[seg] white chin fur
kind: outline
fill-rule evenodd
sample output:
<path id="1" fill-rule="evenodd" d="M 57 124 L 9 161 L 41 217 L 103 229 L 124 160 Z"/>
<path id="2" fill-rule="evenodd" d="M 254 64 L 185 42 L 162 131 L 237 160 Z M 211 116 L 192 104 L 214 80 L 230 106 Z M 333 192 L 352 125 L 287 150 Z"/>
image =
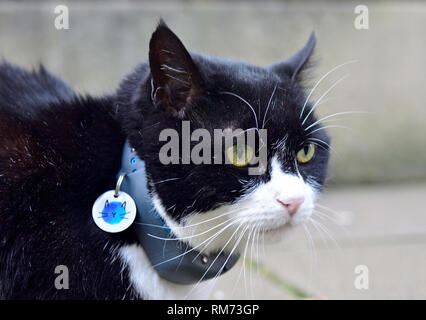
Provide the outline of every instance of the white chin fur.
<path id="1" fill-rule="evenodd" d="M 136 243 L 131 245 L 125 245 L 119 249 L 118 256 L 121 260 L 124 266 L 128 268 L 129 279 L 133 290 L 137 293 L 139 298 L 149 300 L 160 300 L 191 299 L 209 299 L 211 288 L 211 280 L 205 281 L 201 283 L 196 287 L 193 285 L 183 285 L 170 282 L 161 278 L 152 266 L 142 247 Z"/>
<path id="2" fill-rule="evenodd" d="M 229 205 L 224 205 L 212 211 L 201 213 L 195 213 L 186 217 L 180 225 L 168 216 L 158 197 L 154 194 L 153 198 L 155 207 L 176 236 L 187 242 L 193 247 L 206 254 L 223 250 L 227 252 L 244 250 L 247 241 L 251 237 L 260 235 L 268 242 L 281 240 L 293 226 L 308 221 L 312 214 L 316 197 L 315 188 L 308 183 L 300 176 L 283 172 L 278 161 L 274 156 L 271 167 L 271 179 L 266 183 L 262 183 L 249 189 L 250 191 L 233 204 Z M 277 198 L 287 198 L 304 196 L 304 201 L 293 216 L 288 211 L 278 202 Z"/>

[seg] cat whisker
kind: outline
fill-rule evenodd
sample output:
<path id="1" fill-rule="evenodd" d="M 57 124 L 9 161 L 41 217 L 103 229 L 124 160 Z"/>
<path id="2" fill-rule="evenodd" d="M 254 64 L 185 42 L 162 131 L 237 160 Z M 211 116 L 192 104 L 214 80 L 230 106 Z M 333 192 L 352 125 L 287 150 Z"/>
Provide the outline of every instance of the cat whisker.
<path id="1" fill-rule="evenodd" d="M 323 230 L 325 234 L 329 237 L 338 249 L 342 249 L 341 248 L 334 237 L 332 235 L 330 231 L 326 226 L 312 217 L 309 219 L 313 222 L 311 223 L 317 224 L 318 227 Z"/>
<path id="2" fill-rule="evenodd" d="M 188 225 L 183 226 L 177 228 L 188 228 L 196 226 L 212 221 L 220 218 L 231 214 L 243 210 L 240 208 L 235 208 L 237 209 L 230 210 L 223 213 L 219 215 L 202 221 Z"/>
<path id="3" fill-rule="evenodd" d="M 262 143 L 261 147 L 260 145 L 257 151 L 259 152 L 265 145 L 265 144 L 259 132 L 259 129 L 254 127 L 247 129 L 243 131 L 238 134 L 235 134 L 235 137 L 239 137 L 238 136 L 247 132 L 250 130 L 254 130 L 258 133 L 260 141 L 262 142 Z"/>
<path id="4" fill-rule="evenodd" d="M 240 224 L 232 234 L 221 250 L 219 252 L 215 258 L 199 280 L 189 292 L 187 295 L 188 297 L 192 291 L 196 289 L 201 282 L 205 277 L 211 268 L 225 249 L 229 244 L 232 240 L 235 235 L 243 225 L 240 222 Z M 239 240 L 237 240 L 227 259 L 225 261 L 223 265 L 216 275 L 215 275 L 214 279 L 216 279 L 219 274 L 220 274 L 232 255 L 234 251 L 245 232 L 248 228 L 248 226 L 246 226 L 246 227 L 240 236 Z"/>
<path id="5" fill-rule="evenodd" d="M 176 208 L 176 204 L 174 204 L 172 205 L 165 210 L 167 211 L 173 211 L 174 212 Z"/>
<path id="6" fill-rule="evenodd" d="M 285 136 L 283 138 L 278 140 L 272 144 L 273 146 L 276 150 L 280 150 L 285 148 L 285 144 L 288 138 L 288 134 L 285 134 Z"/>
<path id="7" fill-rule="evenodd" d="M 188 250 L 183 253 L 171 258 L 161 262 L 154 265 L 152 266 L 155 267 L 156 267 L 163 264 L 181 257 L 189 253 L 190 252 L 195 250 L 200 247 L 205 243 L 211 239 L 211 238 L 219 236 L 220 234 L 230 227 L 238 222 L 239 221 L 234 221 L 232 222 L 223 228 L 215 234 L 205 240 L 196 246 Z"/>
<path id="8" fill-rule="evenodd" d="M 278 83 L 277 83 L 274 88 L 270 97 L 265 113 L 262 124 L 262 129 L 264 129 L 266 117 L 271 103 L 273 97 L 277 88 Z"/>
<path id="9" fill-rule="evenodd" d="M 248 102 L 243 98 L 237 94 L 230 92 L 227 91 L 223 91 L 218 93 L 223 94 L 231 95 L 239 99 L 247 105 L 251 110 L 254 116 L 255 121 L 256 125 L 256 128 L 259 129 L 259 126 L 257 117 L 256 113 L 254 109 L 249 102 Z"/>
<path id="10" fill-rule="evenodd" d="M 249 128 L 245 130 L 244 130 L 241 132 L 237 134 L 235 134 L 235 137 L 239 137 L 238 136 L 247 132 L 250 130 L 253 130 L 258 131 L 258 129 L 254 127 L 250 128 Z"/>
<path id="11" fill-rule="evenodd" d="M 260 118 L 261 112 L 260 108 L 261 109 L 260 99 L 257 100 L 258 108 L 258 112 Z"/>
<path id="12" fill-rule="evenodd" d="M 338 217 L 342 215 L 343 213 L 332 209 L 322 205 L 318 204 L 315 205 L 323 210 L 325 210 L 329 213 L 323 212 L 318 211 L 320 210 L 315 210 L 315 212 L 316 212 L 323 216 L 328 218 L 329 219 L 333 219 L 333 222 L 340 227 L 347 233 L 349 233 L 348 229 L 341 225 L 338 220 L 335 219 L 336 215 Z M 330 216 L 333 215 L 333 217 Z"/>
<path id="13" fill-rule="evenodd" d="M 340 213 L 342 212 L 339 212 L 323 205 L 317 203 L 316 206 L 322 209 L 327 210 L 332 213 L 338 215 L 342 214 Z"/>
<path id="14" fill-rule="evenodd" d="M 228 257 L 221 268 L 216 275 L 215 278 L 219 276 L 222 272 L 229 260 L 232 255 L 236 249 L 239 245 L 246 232 L 250 229 L 250 226 L 246 226 L 244 230 L 241 233 L 238 239 L 235 243 L 233 248 L 228 256 Z"/>
<path id="15" fill-rule="evenodd" d="M 306 99 L 301 111 L 299 118 L 301 119 L 304 112 L 306 106 L 311 96 L 320 83 L 330 74 L 334 72 L 336 70 L 346 65 L 353 63 L 358 62 L 358 60 L 352 60 L 347 62 L 346 62 L 339 65 L 333 68 L 321 77 L 314 86 L 311 90 L 309 94 Z"/>
<path id="16" fill-rule="evenodd" d="M 357 111 L 347 111 L 345 112 L 341 112 L 335 113 L 331 115 L 326 116 L 318 120 L 303 130 L 307 131 L 311 128 L 327 119 L 340 115 L 349 114 L 365 114 L 369 112 Z"/>
<path id="17" fill-rule="evenodd" d="M 188 225 L 174 227 L 174 229 L 180 230 L 181 229 L 191 228 L 195 226 L 201 225 L 208 222 L 218 219 L 227 215 L 229 215 L 237 211 L 242 210 L 240 209 L 235 209 L 226 212 L 214 217 L 208 219 L 203 221 Z M 135 224 L 140 225 L 150 226 L 152 227 L 164 229 L 169 229 L 169 227 L 156 225 L 154 224 L 144 223 L 138 222 L 134 222 Z"/>
<path id="18" fill-rule="evenodd" d="M 313 139 L 308 139 L 307 141 L 312 143 L 317 146 L 327 151 L 331 150 L 333 152 L 337 155 L 339 155 L 339 153 L 333 148 L 328 144 L 324 142 L 318 143 L 314 141 L 311 140 Z M 323 144 L 327 146 L 327 148 L 322 145 Z"/>
<path id="19" fill-rule="evenodd" d="M 338 125 L 329 125 L 327 126 L 326 126 L 316 129 L 312 131 L 307 134 L 308 136 L 313 134 L 314 133 L 318 131 L 324 130 L 328 128 L 343 128 L 348 130 L 352 130 L 352 129 L 346 126 Z"/>
<path id="20" fill-rule="evenodd" d="M 181 179 L 182 178 L 168 178 L 170 179 L 165 179 L 160 181 L 154 182 L 151 184 L 155 185 L 166 182 L 173 181 Z"/>
<path id="21" fill-rule="evenodd" d="M 326 98 L 322 100 L 322 101 L 318 103 L 318 107 L 319 106 L 331 101 L 336 100 L 336 98 L 334 97 L 329 97 L 331 98 Z"/>
<path id="22" fill-rule="evenodd" d="M 264 126 L 266 126 L 271 119 L 270 117 L 265 123 Z"/>
<path id="23" fill-rule="evenodd" d="M 254 254 L 253 253 L 254 249 L 254 245 L 255 241 L 256 233 L 257 228 L 254 228 L 253 235 L 251 242 L 250 257 L 250 294 L 252 298 L 254 298 L 253 285 L 253 265 L 254 257 L 253 259 Z"/>
<path id="24" fill-rule="evenodd" d="M 259 241 L 260 236 L 261 232 L 263 234 L 262 230 L 262 226 L 260 224 L 257 229 L 256 240 L 256 263 L 255 265 L 256 269 L 256 273 L 258 277 L 259 275 Z"/>
<path id="25" fill-rule="evenodd" d="M 338 121 L 347 120 L 347 118 L 335 118 L 333 119 L 327 119 L 322 121 L 321 124 L 324 125 L 322 124 L 332 123 L 336 123 Z"/>
<path id="26" fill-rule="evenodd" d="M 308 140 L 308 141 L 317 146 L 327 151 L 329 150 L 329 149 L 325 147 L 318 143 L 314 142 Z"/>
<path id="27" fill-rule="evenodd" d="M 328 228 L 325 225 L 318 221 L 314 219 L 313 218 L 313 222 L 317 223 L 318 227 L 323 230 L 325 234 L 329 237 L 336 247 L 336 248 L 340 250 L 342 249 L 336 239 L 332 234 Z"/>
<path id="28" fill-rule="evenodd" d="M 256 260 L 258 263 L 259 259 L 259 240 L 262 229 L 262 228 L 259 224 L 257 232 L 256 247 Z M 259 268 L 257 264 L 256 269 L 256 270 L 259 275 Z"/>
<path id="29" fill-rule="evenodd" d="M 245 294 L 247 297 L 247 279 L 246 272 L 247 264 L 246 262 L 248 245 L 249 245 L 251 237 L 254 236 L 254 229 L 253 227 L 250 231 L 248 239 L 247 239 L 245 248 L 244 253 L 243 263 L 244 277 Z"/>
<path id="30" fill-rule="evenodd" d="M 315 141 L 321 144 L 323 144 L 329 148 L 332 149 L 331 145 L 320 139 L 316 138 L 308 138 L 308 141 L 312 141 L 316 142 Z"/>
<path id="31" fill-rule="evenodd" d="M 323 98 L 336 86 L 350 75 L 348 74 L 339 79 L 324 92 L 313 106 L 308 113 L 302 122 L 302 126 L 304 125 L 310 115 L 316 108 Z"/>
<path id="32" fill-rule="evenodd" d="M 213 278 L 212 281 L 211 290 L 212 290 L 216 283 L 219 277 L 223 270 L 226 266 L 229 260 L 238 246 L 246 232 L 249 228 L 249 226 L 247 226 L 243 232 L 241 234 L 237 241 L 236 241 L 234 246 L 230 252 L 226 260 L 220 269 Z M 239 276 L 236 282 L 236 284 L 237 284 L 239 280 Z M 234 286 L 233 293 L 235 289 L 235 284 Z M 231 297 L 233 294 L 232 292 Z"/>
<path id="33" fill-rule="evenodd" d="M 197 257 L 203 253 L 206 248 L 207 250 L 207 248 L 211 243 L 212 242 L 217 238 L 215 237 L 211 239 L 210 238 L 209 242 L 207 242 L 201 250 L 200 249 L 197 255 L 196 255 L 192 261 L 193 262 L 195 261 Z"/>
<path id="34" fill-rule="evenodd" d="M 148 233 L 148 236 L 152 237 L 159 240 L 168 241 L 177 241 L 186 240 L 200 236 L 205 234 L 227 223 L 233 220 L 238 219 L 236 218 L 232 218 L 234 219 L 229 219 L 218 224 L 213 227 L 209 228 L 209 229 L 197 234 L 195 234 L 188 236 L 176 238 L 165 238 L 156 236 Z"/>
<path id="35" fill-rule="evenodd" d="M 306 224 L 304 224 L 303 227 L 305 231 L 305 234 L 308 240 L 308 242 L 311 252 L 311 256 L 310 275 L 310 281 L 312 281 L 313 272 L 313 268 L 317 263 L 317 257 L 315 245 L 311 234 Z"/>
<path id="36" fill-rule="evenodd" d="M 233 296 L 233 295 L 238 284 L 240 280 L 242 275 L 244 275 L 244 280 L 245 294 L 247 297 L 247 291 L 246 272 L 246 258 L 248 245 L 250 241 L 250 239 L 253 233 L 254 228 L 252 227 L 249 231 L 248 236 L 246 240 L 245 248 L 244 248 L 242 256 L 242 265 L 241 265 L 238 277 L 234 285 L 231 296 Z"/>
<path id="37" fill-rule="evenodd" d="M 349 230 L 337 220 L 324 212 L 321 212 L 317 210 L 315 210 L 314 213 L 314 215 L 319 217 L 320 219 L 330 221 L 336 226 L 340 227 L 338 228 L 345 232 L 345 234 L 349 234 Z"/>
<path id="38" fill-rule="evenodd" d="M 314 227 L 317 231 L 321 239 L 326 247 L 329 248 L 328 244 L 326 240 L 323 235 L 324 231 L 319 228 L 316 223 L 312 218 L 309 218 L 309 222 L 311 222 Z"/>
<path id="39" fill-rule="evenodd" d="M 338 221 L 332 217 L 331 217 L 328 215 L 320 211 L 316 210 L 315 210 L 312 212 L 320 217 L 324 218 L 336 224 L 337 225 L 338 225 Z"/>
<path id="40" fill-rule="evenodd" d="M 155 123 L 146 127 L 144 127 L 144 130 L 150 129 L 160 124 L 160 122 L 156 122 L 158 123 Z"/>

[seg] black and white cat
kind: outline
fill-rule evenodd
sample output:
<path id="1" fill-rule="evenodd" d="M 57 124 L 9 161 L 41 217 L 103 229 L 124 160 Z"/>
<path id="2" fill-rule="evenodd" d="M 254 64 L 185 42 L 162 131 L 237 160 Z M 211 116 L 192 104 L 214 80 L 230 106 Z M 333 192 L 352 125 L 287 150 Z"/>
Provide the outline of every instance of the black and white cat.
<path id="1" fill-rule="evenodd" d="M 203 252 L 243 252 L 250 238 L 261 235 L 267 239 L 286 234 L 288 228 L 308 221 L 325 180 L 329 156 L 329 138 L 316 119 L 300 81 L 315 45 L 315 37 L 311 36 L 307 44 L 288 60 L 265 67 L 259 67 L 243 62 L 219 59 L 188 52 L 178 37 L 161 21 L 150 40 L 149 61 L 141 65 L 121 83 L 116 94 L 103 98 L 83 97 L 75 93 L 62 81 L 49 74 L 41 67 L 39 71 L 28 72 L 5 62 L 0 65 L 0 299 L 157 299 L 208 298 L 209 292 L 202 286 L 175 284 L 161 278 L 153 268 L 135 234 L 136 224 L 122 233 L 108 233 L 99 229 L 92 220 L 91 210 L 93 203 L 100 194 L 114 187 L 124 144 L 127 139 L 140 158 L 145 161 L 150 195 L 158 213 L 176 237 L 194 248 L 202 246 Z M 214 129 L 267 129 L 267 140 L 262 147 L 267 149 L 266 171 L 260 175 L 248 175 L 248 164 L 162 164 L 158 158 L 163 142 L 159 141 L 160 132 L 168 127 L 182 134 L 182 121 L 190 121 L 192 131 L 202 127 L 213 134 Z M 69 289 L 59 290 L 54 286 L 57 265 L 66 265 L 69 271 Z"/>

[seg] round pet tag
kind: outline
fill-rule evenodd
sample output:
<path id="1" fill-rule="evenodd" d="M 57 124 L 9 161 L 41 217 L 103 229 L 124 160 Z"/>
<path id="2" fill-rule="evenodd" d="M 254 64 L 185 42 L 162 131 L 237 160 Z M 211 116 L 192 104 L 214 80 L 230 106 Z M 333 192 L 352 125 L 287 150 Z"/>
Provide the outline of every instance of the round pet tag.
<path id="1" fill-rule="evenodd" d="M 92 214 L 94 221 L 99 228 L 106 232 L 115 233 L 123 231 L 129 227 L 134 222 L 136 215 L 136 211 L 137 211 L 135 203 L 131 196 L 121 190 L 118 194 L 114 190 L 110 190 L 98 197 L 92 208 Z"/>

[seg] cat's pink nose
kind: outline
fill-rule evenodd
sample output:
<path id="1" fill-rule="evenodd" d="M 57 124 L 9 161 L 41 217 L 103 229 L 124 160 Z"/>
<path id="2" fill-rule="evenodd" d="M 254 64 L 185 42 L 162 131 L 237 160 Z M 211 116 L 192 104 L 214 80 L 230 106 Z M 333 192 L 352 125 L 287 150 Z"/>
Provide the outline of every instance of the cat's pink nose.
<path id="1" fill-rule="evenodd" d="M 290 215 L 291 216 L 292 216 L 298 211 L 299 207 L 303 204 L 304 200 L 304 196 L 297 196 L 299 197 L 294 197 L 282 199 L 276 199 L 280 204 L 284 206 Z"/>

